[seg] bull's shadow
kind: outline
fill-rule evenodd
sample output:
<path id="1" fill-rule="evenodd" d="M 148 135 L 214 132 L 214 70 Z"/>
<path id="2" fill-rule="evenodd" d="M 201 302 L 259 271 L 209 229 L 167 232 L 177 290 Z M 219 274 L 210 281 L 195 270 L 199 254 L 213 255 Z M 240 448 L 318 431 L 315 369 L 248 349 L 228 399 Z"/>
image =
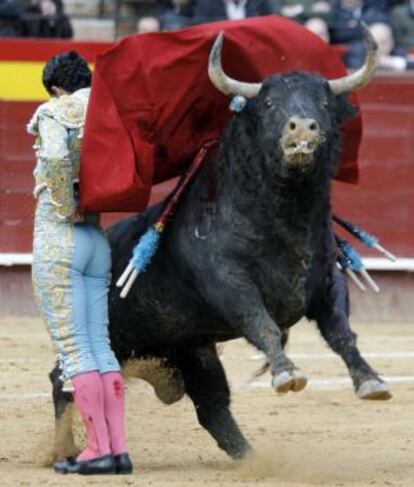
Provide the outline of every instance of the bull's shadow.
<path id="1" fill-rule="evenodd" d="M 336 265 L 336 248 L 331 222 L 330 197 L 331 179 L 335 174 L 340 144 L 340 125 L 355 112 L 347 102 L 346 94 L 367 84 L 374 74 L 377 63 L 376 45 L 366 28 L 367 60 L 358 72 L 338 80 L 328 81 L 318 75 L 298 72 L 268 77 L 262 84 L 241 83 L 227 77 L 221 69 L 220 56 L 222 37 L 216 41 L 210 59 L 210 75 L 214 84 L 227 95 L 242 95 L 248 103 L 230 122 L 215 154 L 210 156 L 182 200 L 162 236 L 158 250 L 147 270 L 139 276 L 126 299 L 121 299 L 113 282 L 110 292 L 110 330 L 113 347 L 119 359 L 124 363 L 133 358 L 154 357 L 161 360 L 153 363 L 158 372 L 148 371 L 139 375 L 153 384 L 158 395 L 167 403 L 179 399 L 185 392 L 192 399 L 201 425 L 210 432 L 219 446 L 235 459 L 245 456 L 250 447 L 230 413 L 230 393 L 225 374 L 216 350 L 217 342 L 243 337 L 266 355 L 272 376 L 272 385 L 278 392 L 299 391 L 306 386 L 306 377 L 284 354 L 282 340 L 285 331 L 303 317 L 316 321 L 321 333 L 331 348 L 341 356 L 349 370 L 357 396 L 369 399 L 390 397 L 387 387 L 361 356 L 356 344 L 356 336 L 350 328 L 347 285 Z M 125 219 L 109 230 L 109 237 L 112 249 L 114 282 L 123 273 L 137 240 L 161 214 L 164 203 L 148 210 L 145 214 Z M 55 379 L 55 403 L 58 421 L 69 397 L 60 391 L 59 381 Z M 207 212 L 211 190 L 211 167 L 217 180 L 214 214 Z M 166 373 L 170 388 L 160 379 L 162 370 Z"/>

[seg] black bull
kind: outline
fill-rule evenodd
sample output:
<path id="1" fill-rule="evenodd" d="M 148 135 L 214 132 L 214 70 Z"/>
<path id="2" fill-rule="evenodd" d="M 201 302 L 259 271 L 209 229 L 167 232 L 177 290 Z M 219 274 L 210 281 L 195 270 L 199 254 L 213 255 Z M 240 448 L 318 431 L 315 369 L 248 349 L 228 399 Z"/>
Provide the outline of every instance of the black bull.
<path id="1" fill-rule="evenodd" d="M 387 387 L 362 357 L 356 345 L 356 336 L 350 329 L 347 284 L 336 266 L 336 251 L 331 223 L 330 198 L 331 179 L 335 173 L 339 147 L 339 126 L 353 112 L 344 95 L 334 93 L 326 80 L 316 74 L 292 73 L 268 78 L 242 112 L 234 115 L 220 143 L 217 155 L 207 160 L 186 194 L 162 236 L 159 248 L 150 266 L 138 279 L 126 299 L 121 299 L 114 283 L 109 291 L 110 332 L 114 350 L 123 364 L 132 358 L 154 357 L 162 360 L 153 366 L 168 371 L 173 391 L 168 397 L 153 383 L 159 396 L 167 402 L 178 400 L 185 392 L 193 401 L 200 424 L 213 436 L 219 446 L 234 458 L 243 457 L 250 448 L 229 410 L 230 391 L 216 348 L 218 342 L 243 337 L 265 354 L 272 374 L 272 385 L 278 392 L 297 391 L 305 387 L 307 379 L 284 354 L 282 340 L 285 331 L 303 317 L 314 320 L 327 343 L 345 362 L 358 395 L 363 398 L 388 398 Z M 163 204 L 139 216 L 127 218 L 110 229 L 109 238 L 112 249 L 114 282 L 118 278 L 126 266 L 137 239 L 160 214 Z M 57 423 L 61 433 L 60 419 L 70 395 L 63 393 L 56 369 L 52 374 Z M 213 167 L 217 181 L 214 218 L 205 214 L 212 179 L 208 167 Z M 68 429 L 66 435 L 66 447 L 72 443 Z"/>

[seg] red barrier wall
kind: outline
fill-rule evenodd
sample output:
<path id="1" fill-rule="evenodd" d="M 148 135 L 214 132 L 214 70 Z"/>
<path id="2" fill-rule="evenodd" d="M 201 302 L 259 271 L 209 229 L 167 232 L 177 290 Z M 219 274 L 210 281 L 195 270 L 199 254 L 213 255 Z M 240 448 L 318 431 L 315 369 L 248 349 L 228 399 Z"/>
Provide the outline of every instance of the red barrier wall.
<path id="1" fill-rule="evenodd" d="M 334 183 L 334 210 L 380 237 L 382 243 L 389 248 L 399 257 L 414 257 L 414 227 L 413 223 L 414 209 L 414 74 L 380 75 L 360 93 L 364 126 L 364 133 L 360 156 L 360 182 L 356 186 Z M 373 254 L 363 250 L 364 255 Z"/>
<path id="2" fill-rule="evenodd" d="M 414 227 L 412 223 L 414 212 L 414 75 L 380 75 L 366 88 L 361 92 L 362 110 L 364 122 L 364 135 L 360 158 L 361 172 L 359 185 L 353 186 L 342 183 L 335 183 L 334 194 L 334 210 L 342 216 L 351 220 L 380 237 L 381 242 L 400 257 L 414 257 Z M 39 102 L 12 101 L 0 99 L 0 252 L 30 252 L 31 248 L 34 201 L 31 194 L 33 186 L 32 173 L 34 167 L 33 138 L 25 133 L 25 126 Z M 107 48 L 110 44 L 98 43 L 74 43 L 66 41 L 8 41 L 0 40 L 0 60 L 43 61 L 57 52 L 73 48 L 77 49 L 93 61 L 95 55 Z M 165 188 L 171 188 L 171 183 L 155 190 L 153 200 L 157 200 L 165 194 Z M 112 221 L 116 216 L 112 216 L 104 221 Z M 373 255 L 364 250 L 363 255 Z"/>
<path id="3" fill-rule="evenodd" d="M 55 55 L 64 51 L 75 50 L 89 61 L 93 62 L 98 54 L 102 52 L 113 44 L 109 42 L 74 41 L 61 39 L 38 39 L 0 38 L 0 61 L 39 61 L 43 62 Z"/>

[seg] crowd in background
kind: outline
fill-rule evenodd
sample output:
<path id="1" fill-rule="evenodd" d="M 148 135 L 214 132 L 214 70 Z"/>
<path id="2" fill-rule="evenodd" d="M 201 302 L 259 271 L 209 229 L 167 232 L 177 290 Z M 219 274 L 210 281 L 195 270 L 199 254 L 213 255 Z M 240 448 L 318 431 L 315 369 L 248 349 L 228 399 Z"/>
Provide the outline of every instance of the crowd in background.
<path id="1" fill-rule="evenodd" d="M 24 37 L 57 38 L 70 38 L 74 35 L 70 20 L 65 14 L 63 0 L 0 0 L 0 37 L 13 37 L 20 36 Z"/>
<path id="2" fill-rule="evenodd" d="M 414 68 L 414 0 L 248 0 L 159 0 L 146 17 L 142 16 L 137 20 L 136 31 L 142 33 L 162 30 L 172 31 L 195 24 L 227 19 L 234 20 L 263 15 L 276 14 L 284 16 L 304 25 L 327 42 L 344 46 L 344 60 L 349 68 L 354 69 L 360 66 L 364 58 L 364 47 L 360 22 L 365 21 L 380 46 L 381 67 L 388 70 L 401 71 Z M 71 38 L 73 34 L 70 20 L 65 14 L 63 0 L 0 0 L 0 36 L 51 37 Z"/>
<path id="3" fill-rule="evenodd" d="M 316 0 L 241 0 L 237 1 L 227 0 L 164 0 L 159 7 L 159 15 L 155 18 L 140 18 L 137 28 L 139 32 L 151 29 L 172 30 L 191 24 L 224 19 L 238 19 L 246 17 L 273 14 L 285 16 L 304 25 L 327 42 L 344 46 L 344 60 L 349 68 L 354 69 L 360 66 L 363 61 L 365 52 L 360 21 L 365 21 L 380 46 L 381 67 L 388 70 L 401 71 L 414 68 L 414 58 L 410 52 L 414 47 L 414 0 L 328 0 L 324 1 Z"/>

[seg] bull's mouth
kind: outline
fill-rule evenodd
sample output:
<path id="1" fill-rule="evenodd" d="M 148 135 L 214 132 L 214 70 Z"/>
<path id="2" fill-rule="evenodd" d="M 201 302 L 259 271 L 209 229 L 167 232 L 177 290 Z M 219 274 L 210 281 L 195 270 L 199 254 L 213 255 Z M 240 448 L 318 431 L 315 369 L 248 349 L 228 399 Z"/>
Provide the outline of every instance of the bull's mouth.
<path id="1" fill-rule="evenodd" d="M 293 141 L 287 142 L 289 143 L 282 144 L 282 148 L 285 160 L 289 169 L 296 170 L 308 170 L 313 164 L 318 144 L 315 142 L 301 141 L 297 142 Z"/>
<path id="2" fill-rule="evenodd" d="M 288 159 L 290 158 L 294 158 L 297 156 L 313 156 L 314 153 L 317 147 L 316 143 L 312 143 L 305 141 L 301 141 L 299 142 L 292 142 L 288 144 L 283 147 L 285 157 Z"/>

